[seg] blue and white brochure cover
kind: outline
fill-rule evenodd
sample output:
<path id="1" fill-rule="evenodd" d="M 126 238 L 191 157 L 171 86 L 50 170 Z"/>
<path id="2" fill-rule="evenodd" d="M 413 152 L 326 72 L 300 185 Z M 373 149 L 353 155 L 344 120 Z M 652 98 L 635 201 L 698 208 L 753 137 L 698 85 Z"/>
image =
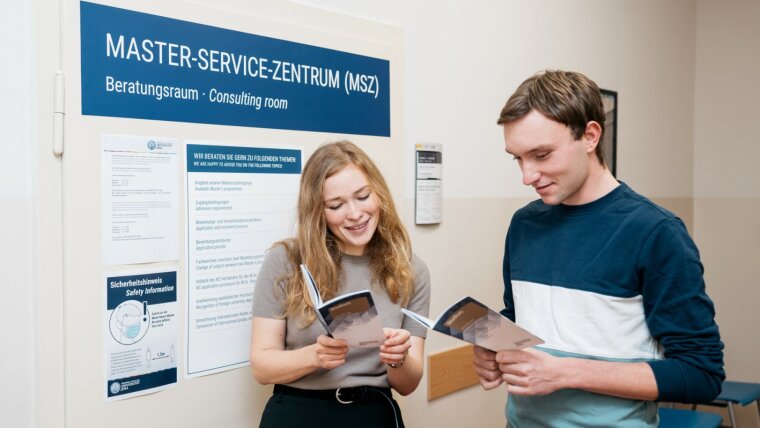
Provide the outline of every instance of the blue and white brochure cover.
<path id="1" fill-rule="evenodd" d="M 301 263 L 300 268 L 316 312 L 317 318 L 331 336 L 338 339 L 346 340 L 349 347 L 370 348 L 378 347 L 384 343 L 385 338 L 380 317 L 369 289 L 345 294 L 323 302 L 314 279 L 307 267 Z"/>
<path id="2" fill-rule="evenodd" d="M 496 352 L 504 350 L 512 350 L 521 349 L 544 343 L 544 341 L 511 321 L 499 313 L 489 308 L 471 297 L 467 296 L 448 307 L 435 321 L 403 308 L 400 310 L 406 315 L 428 328 Z"/>

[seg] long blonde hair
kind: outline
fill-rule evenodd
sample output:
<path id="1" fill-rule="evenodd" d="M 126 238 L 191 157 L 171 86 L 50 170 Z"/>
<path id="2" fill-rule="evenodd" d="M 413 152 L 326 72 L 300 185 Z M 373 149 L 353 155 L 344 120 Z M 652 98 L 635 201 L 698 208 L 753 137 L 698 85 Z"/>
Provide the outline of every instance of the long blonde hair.
<path id="1" fill-rule="evenodd" d="M 336 296 L 340 275 L 341 254 L 338 240 L 327 227 L 324 211 L 324 184 L 327 179 L 351 165 L 355 166 L 364 173 L 380 207 L 379 221 L 376 231 L 367 246 L 367 254 L 374 284 L 381 286 L 388 294 L 391 300 L 406 305 L 414 289 L 414 277 L 411 264 L 412 251 L 409 236 L 399 217 L 387 185 L 380 171 L 365 152 L 349 141 L 338 141 L 320 146 L 307 161 L 302 174 L 298 202 L 298 225 L 296 238 L 278 242 L 274 245 L 283 245 L 293 267 L 292 271 L 281 278 L 285 283 L 285 310 L 284 317 L 297 316 L 302 320 L 302 326 L 309 326 L 315 319 L 314 309 L 298 267 L 302 262 L 309 268 L 319 288 L 323 301 Z"/>

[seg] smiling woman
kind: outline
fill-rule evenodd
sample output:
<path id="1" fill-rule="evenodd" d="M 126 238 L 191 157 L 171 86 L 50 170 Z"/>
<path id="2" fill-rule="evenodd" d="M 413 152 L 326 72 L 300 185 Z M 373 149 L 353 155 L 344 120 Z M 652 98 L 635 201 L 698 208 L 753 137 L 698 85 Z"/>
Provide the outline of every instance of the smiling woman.
<path id="1" fill-rule="evenodd" d="M 357 145 L 343 141 L 324 145 L 317 149 L 305 165 L 301 179 L 298 203 L 298 230 L 295 238 L 276 243 L 268 253 L 257 278 L 253 301 L 252 342 L 250 359 L 254 377 L 262 384 L 276 384 L 273 398 L 269 400 L 261 420 L 261 427 L 312 426 L 403 427 L 399 406 L 392 397 L 391 388 L 404 396 L 415 390 L 422 376 L 425 329 L 402 315 L 401 306 L 427 316 L 430 292 L 428 268 L 412 253 L 409 237 L 399 217 L 384 178 L 372 160 Z M 345 341 L 328 337 L 320 323 L 315 323 L 314 305 L 309 297 L 299 269 L 299 264 L 305 264 L 313 275 L 323 300 L 368 288 L 385 325 L 385 342 L 378 348 L 349 349 Z M 302 406 L 307 406 L 312 410 L 302 413 Z M 347 420 L 355 424 L 344 425 Z"/>
<path id="2" fill-rule="evenodd" d="M 375 196 L 368 184 L 365 174 L 352 164 L 326 180 L 324 185 L 325 203 L 325 217 L 328 228 L 338 239 L 341 250 L 344 254 L 359 256 L 363 255 L 367 245 L 374 234 L 377 227 L 380 209 Z"/>

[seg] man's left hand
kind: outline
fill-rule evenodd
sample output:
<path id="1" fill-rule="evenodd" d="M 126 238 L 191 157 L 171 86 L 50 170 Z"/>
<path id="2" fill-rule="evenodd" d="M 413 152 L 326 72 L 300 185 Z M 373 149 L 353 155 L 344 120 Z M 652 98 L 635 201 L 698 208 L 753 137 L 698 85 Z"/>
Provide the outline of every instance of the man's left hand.
<path id="1" fill-rule="evenodd" d="M 502 373 L 502 378 L 507 385 L 508 392 L 517 395 L 545 395 L 563 388 L 562 381 L 562 359 L 535 349 L 525 349 L 512 351 L 501 351 L 496 354 L 496 360 L 499 364 L 499 368 Z"/>

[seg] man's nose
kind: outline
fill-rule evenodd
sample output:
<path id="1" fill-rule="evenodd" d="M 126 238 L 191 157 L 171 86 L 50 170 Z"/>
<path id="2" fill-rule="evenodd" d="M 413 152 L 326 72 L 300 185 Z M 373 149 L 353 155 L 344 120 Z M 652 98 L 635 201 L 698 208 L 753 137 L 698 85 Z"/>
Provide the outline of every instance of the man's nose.
<path id="1" fill-rule="evenodd" d="M 522 166 L 522 170 L 523 184 L 526 185 L 532 185 L 537 182 L 540 177 L 540 174 L 535 167 L 528 163 L 524 162 Z"/>

